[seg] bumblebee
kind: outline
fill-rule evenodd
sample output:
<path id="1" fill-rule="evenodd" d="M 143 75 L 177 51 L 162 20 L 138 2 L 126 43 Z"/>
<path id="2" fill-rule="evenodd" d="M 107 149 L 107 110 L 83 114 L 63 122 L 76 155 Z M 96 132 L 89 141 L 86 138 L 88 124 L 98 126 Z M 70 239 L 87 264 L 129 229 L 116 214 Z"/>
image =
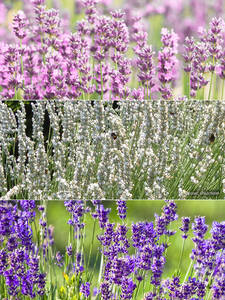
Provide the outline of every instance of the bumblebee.
<path id="1" fill-rule="evenodd" d="M 113 132 L 112 131 L 111 136 L 115 141 L 117 138 L 117 134 Z"/>
<path id="2" fill-rule="evenodd" d="M 210 133 L 209 140 L 209 141 L 211 144 L 214 143 L 215 139 L 215 135 L 212 133 L 211 135 Z"/>

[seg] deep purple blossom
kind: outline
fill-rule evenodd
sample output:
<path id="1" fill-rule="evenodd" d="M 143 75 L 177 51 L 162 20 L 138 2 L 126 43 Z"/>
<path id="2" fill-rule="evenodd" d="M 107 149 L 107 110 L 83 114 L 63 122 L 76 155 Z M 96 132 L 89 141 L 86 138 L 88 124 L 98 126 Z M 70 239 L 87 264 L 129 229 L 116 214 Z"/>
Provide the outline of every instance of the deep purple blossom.
<path id="1" fill-rule="evenodd" d="M 82 282 L 81 286 L 80 291 L 84 296 L 84 297 L 88 298 L 90 294 L 90 283 L 88 282 L 87 281 L 84 285 Z"/>
<path id="2" fill-rule="evenodd" d="M 126 217 L 127 210 L 126 201 L 122 200 L 117 200 L 117 206 L 118 214 L 120 218 L 120 219 L 124 220 Z"/>
<path id="3" fill-rule="evenodd" d="M 101 283 L 100 292 L 101 292 L 101 296 L 103 300 L 107 300 L 110 299 L 110 298 L 112 294 L 110 283 L 107 281 L 105 281 Z"/>
<path id="4" fill-rule="evenodd" d="M 72 218 L 67 222 L 76 229 L 79 228 L 83 228 L 84 226 L 84 222 L 83 224 L 82 219 L 85 213 L 89 212 L 89 208 L 87 207 L 85 207 L 85 205 L 83 201 L 79 201 L 70 200 L 66 201 L 65 200 L 64 204 L 66 208 L 71 214 Z"/>
<path id="5" fill-rule="evenodd" d="M 106 224 L 108 221 L 108 216 L 111 210 L 112 209 L 107 208 L 105 209 L 103 205 L 99 205 L 101 206 L 96 207 L 96 212 L 92 213 L 92 215 L 93 217 L 98 219 L 99 220 L 99 224 L 101 228 L 104 228 Z"/>
<path id="6" fill-rule="evenodd" d="M 212 224 L 212 228 L 210 232 L 212 236 L 212 240 L 213 248 L 218 251 L 225 248 L 225 222 L 220 222 L 222 223 L 217 222 L 213 222 Z"/>
<path id="7" fill-rule="evenodd" d="M 123 299 L 132 299 L 132 296 L 134 291 L 136 287 L 136 285 L 131 278 L 125 278 L 122 280 L 121 289 L 121 293 L 120 298 Z"/>
<path id="8" fill-rule="evenodd" d="M 18 295 L 22 294 L 30 298 L 34 298 L 38 295 L 45 295 L 45 274 L 40 272 L 39 262 L 40 263 L 39 257 L 35 254 L 35 246 L 33 242 L 33 233 L 30 224 L 34 221 L 35 213 L 34 211 L 35 207 L 35 201 L 24 200 L 24 201 L 10 203 L 8 201 L 0 203 L 0 225 L 1 231 L 0 235 L 6 239 L 5 248 L 0 251 L 0 275 L 4 277 L 9 295 L 14 296 L 17 300 Z M 6 224 L 8 228 L 6 232 L 5 228 Z M 0 242 L 4 241 L 4 239 Z"/>
<path id="9" fill-rule="evenodd" d="M 167 227 L 170 223 L 176 220 L 178 216 L 177 217 L 176 210 L 177 206 L 176 205 L 173 201 L 165 201 L 168 203 L 162 208 L 163 212 L 161 216 L 155 215 L 155 229 L 157 233 L 158 236 L 165 234 L 170 236 L 175 234 L 175 232 L 171 231 L 168 230 Z"/>
<path id="10" fill-rule="evenodd" d="M 188 217 L 182 217 L 182 227 L 178 228 L 183 232 L 182 238 L 185 239 L 187 239 L 188 236 L 187 233 L 189 230 L 190 222 L 190 218 Z"/>

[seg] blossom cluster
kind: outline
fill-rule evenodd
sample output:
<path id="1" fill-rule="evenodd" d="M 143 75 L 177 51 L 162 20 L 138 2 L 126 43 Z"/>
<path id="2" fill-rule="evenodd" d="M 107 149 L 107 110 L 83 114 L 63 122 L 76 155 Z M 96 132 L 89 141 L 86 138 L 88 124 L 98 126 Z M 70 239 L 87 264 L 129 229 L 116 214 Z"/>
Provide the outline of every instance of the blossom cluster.
<path id="1" fill-rule="evenodd" d="M 70 228 L 67 247 L 64 252 L 58 250 L 54 243 L 53 230 L 52 225 L 48 226 L 46 211 L 48 206 L 44 200 L 38 206 L 33 200 L 25 201 L 1 201 L 0 206 L 0 296 L 18 299 L 40 299 L 43 295 L 44 299 L 78 299 L 156 299 L 220 299 L 225 297 L 224 261 L 225 261 L 224 243 L 225 223 L 214 221 L 210 230 L 203 216 L 195 216 L 193 220 L 189 217 L 182 217 L 182 226 L 178 229 L 172 224 L 178 222 L 177 205 L 174 201 L 165 201 L 160 215 L 155 214 L 154 219 L 136 222 L 128 225 L 126 201 L 123 205 L 123 215 L 121 215 L 121 203 L 118 203 L 118 214 L 122 222 L 112 223 L 109 215 L 110 211 L 107 204 L 103 201 L 88 203 L 84 201 L 74 201 L 68 200 L 63 203 L 70 214 L 68 222 Z M 168 250 L 173 243 L 174 236 L 180 236 L 185 241 L 192 243 L 192 251 L 190 255 L 190 266 L 185 267 L 182 263 L 184 252 L 181 252 L 178 266 L 171 276 L 166 275 Z M 94 229 L 92 238 L 84 229 L 88 226 L 86 217 L 93 217 Z M 98 244 L 102 261 L 89 259 L 93 256 L 93 242 Z M 99 234 L 95 230 L 97 220 L 99 224 Z M 61 280 L 52 274 L 62 274 Z M 98 280 L 92 280 L 94 276 L 98 276 Z M 84 239 L 89 239 L 89 245 Z M 185 274 L 180 273 L 185 269 Z M 179 248 L 174 248 L 179 252 Z"/>
<path id="2" fill-rule="evenodd" d="M 173 29 L 162 28 L 161 33 L 162 46 L 157 52 L 153 51 L 154 46 L 149 45 L 147 32 L 139 26 L 132 36 L 123 11 L 113 11 L 108 14 L 101 14 L 96 7 L 96 0 L 88 1 L 82 0 L 82 6 L 85 12 L 85 17 L 76 23 L 76 28 L 75 32 L 69 32 L 62 24 L 62 19 L 57 9 L 48 9 L 43 1 L 33 1 L 33 14 L 31 19 L 23 11 L 19 11 L 13 18 L 12 27 L 16 38 L 15 43 L 4 42 L 0 44 L 0 98 L 5 99 L 23 99 L 27 100 L 42 99 L 114 99 L 151 99 L 162 98 L 167 100 L 179 97 L 188 98 L 224 99 L 224 40 L 225 24 L 223 19 L 219 17 L 213 18 L 208 27 L 203 28 L 197 40 L 188 37 L 187 44 L 185 51 L 179 47 L 179 38 Z M 180 79 L 183 67 L 179 68 L 178 52 L 184 56 L 186 64 L 185 71 L 189 74 L 184 82 L 184 88 L 182 93 L 175 88 L 177 84 L 183 85 Z M 216 79 L 219 88 L 216 88 Z"/>
<path id="3" fill-rule="evenodd" d="M 17 297 L 14 299 L 19 299 L 19 297 L 27 296 L 30 298 L 34 298 L 45 294 L 46 274 L 42 272 L 39 264 L 40 258 L 37 246 L 33 240 L 33 235 L 31 225 L 34 221 L 35 215 L 35 201 L 29 200 L 21 200 L 20 203 L 16 203 L 12 204 L 7 201 L 1 201 L 0 204 L 0 278 L 4 277 L 5 283 L 5 287 L 3 285 L 3 292 L 6 287 L 7 291 L 0 296 L 8 295 L 11 297 Z"/>
<path id="4" fill-rule="evenodd" d="M 4 199 L 88 199 L 92 200 L 101 199 L 160 199 L 211 198 L 224 199 L 224 193 L 225 177 L 224 162 L 225 107 L 222 101 L 193 102 L 179 101 L 121 101 L 117 101 L 117 108 L 114 107 L 115 102 L 87 101 L 38 101 L 27 104 L 19 103 L 15 113 L 8 102 L 0 102 L 0 134 L 1 138 L 0 153 L 0 196 Z M 123 203 L 120 203 L 120 211 L 123 216 Z"/>

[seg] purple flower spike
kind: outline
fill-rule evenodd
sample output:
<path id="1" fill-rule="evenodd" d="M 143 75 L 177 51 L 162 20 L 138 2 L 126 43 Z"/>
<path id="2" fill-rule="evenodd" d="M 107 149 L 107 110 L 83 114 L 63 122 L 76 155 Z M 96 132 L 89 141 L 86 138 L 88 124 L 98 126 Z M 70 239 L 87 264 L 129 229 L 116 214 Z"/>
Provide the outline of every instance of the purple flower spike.
<path id="1" fill-rule="evenodd" d="M 126 217 L 127 210 L 126 201 L 122 200 L 118 200 L 117 202 L 117 206 L 118 214 L 120 218 L 120 219 L 124 220 Z"/>
<path id="2" fill-rule="evenodd" d="M 111 210 L 112 209 L 108 208 L 105 209 L 103 205 L 99 205 L 101 206 L 96 207 L 96 212 L 92 214 L 93 217 L 98 219 L 99 220 L 99 224 L 102 229 L 104 228 L 108 221 L 108 216 Z"/>
<path id="3" fill-rule="evenodd" d="M 225 249 L 225 222 L 220 222 L 222 223 L 217 222 L 213 222 L 211 231 L 212 237 L 213 248 L 218 251 L 218 250 L 223 249 Z"/>
<path id="4" fill-rule="evenodd" d="M 193 225 L 192 223 L 192 228 L 195 236 L 198 238 L 203 239 L 206 232 L 207 232 L 208 227 L 209 226 L 205 224 L 205 217 L 199 217 L 195 218 Z"/>
<path id="5" fill-rule="evenodd" d="M 178 228 L 183 232 L 182 238 L 185 239 L 187 239 L 188 236 L 187 233 L 189 230 L 190 222 L 190 218 L 188 217 L 182 217 L 182 227 Z"/>
<path id="6" fill-rule="evenodd" d="M 80 288 L 80 292 L 84 295 L 84 297 L 88 298 L 90 294 L 90 284 L 91 283 L 87 282 L 84 284 L 82 283 Z"/>
<path id="7" fill-rule="evenodd" d="M 122 281 L 121 288 L 121 292 L 120 299 L 132 299 L 132 296 L 134 291 L 136 287 L 136 285 L 131 278 L 124 278 Z"/>
<path id="8" fill-rule="evenodd" d="M 102 282 L 100 289 L 102 299 L 105 300 L 109 300 L 112 294 L 111 287 L 110 283 L 107 281 L 103 281 L 105 282 Z"/>
<path id="9" fill-rule="evenodd" d="M 176 57 L 178 45 L 178 37 L 176 33 L 174 33 L 173 29 L 170 33 L 166 28 L 163 28 L 161 32 L 162 36 L 161 41 L 162 39 L 163 47 L 159 52 L 158 55 L 158 76 L 160 84 L 161 84 L 159 90 L 161 93 L 163 98 L 167 100 L 171 98 L 172 96 L 171 88 L 165 85 L 175 82 L 176 76 L 177 78 L 177 73 L 178 61 Z"/>
<path id="10" fill-rule="evenodd" d="M 21 39 L 25 38 L 27 34 L 26 31 L 26 27 L 27 27 L 29 22 L 28 21 L 23 11 L 18 11 L 16 15 L 14 16 L 13 21 L 12 27 L 13 27 L 14 34 L 20 39 Z"/>

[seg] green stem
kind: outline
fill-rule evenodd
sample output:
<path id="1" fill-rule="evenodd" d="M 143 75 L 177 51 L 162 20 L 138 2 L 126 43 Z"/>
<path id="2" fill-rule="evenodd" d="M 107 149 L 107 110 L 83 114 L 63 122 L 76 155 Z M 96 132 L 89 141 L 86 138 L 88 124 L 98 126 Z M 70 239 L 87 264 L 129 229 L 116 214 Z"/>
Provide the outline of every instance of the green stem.
<path id="1" fill-rule="evenodd" d="M 89 267 L 91 255 L 93 249 L 93 245 L 95 234 L 96 223 L 96 219 L 95 218 L 94 223 L 92 235 L 91 247 L 89 253 L 88 262 L 87 263 L 87 267 Z"/>
<path id="2" fill-rule="evenodd" d="M 225 83 L 225 80 L 222 80 L 222 91 L 221 100 L 225 100 L 224 97 L 224 92 L 225 88 L 224 90 Z"/>
<path id="3" fill-rule="evenodd" d="M 23 78 L 23 89 L 25 87 L 24 80 L 24 71 L 23 60 L 23 56 L 21 53 L 21 71 Z M 22 42 L 20 39 L 20 47 L 22 53 Z"/>
<path id="4" fill-rule="evenodd" d="M 208 96 L 208 100 L 210 100 L 211 99 L 212 87 L 214 76 L 214 72 L 211 73 L 210 87 Z"/>
<path id="5" fill-rule="evenodd" d="M 101 259 L 100 268 L 98 280 L 98 285 L 100 286 L 101 279 L 103 270 L 104 260 L 103 249 L 102 247 Z"/>
<path id="6" fill-rule="evenodd" d="M 189 267 L 186 273 L 183 283 L 185 283 L 190 272 L 190 270 L 193 266 L 193 260 L 191 260 L 191 264 L 190 262 Z"/>
<path id="7" fill-rule="evenodd" d="M 102 61 L 100 64 L 101 78 L 101 100 L 103 100 L 103 81 L 102 68 Z"/>
<path id="8" fill-rule="evenodd" d="M 185 239 L 183 239 L 182 248 L 179 261 L 178 268 L 178 273 L 179 273 L 181 265 L 183 255 L 184 251 Z"/>

